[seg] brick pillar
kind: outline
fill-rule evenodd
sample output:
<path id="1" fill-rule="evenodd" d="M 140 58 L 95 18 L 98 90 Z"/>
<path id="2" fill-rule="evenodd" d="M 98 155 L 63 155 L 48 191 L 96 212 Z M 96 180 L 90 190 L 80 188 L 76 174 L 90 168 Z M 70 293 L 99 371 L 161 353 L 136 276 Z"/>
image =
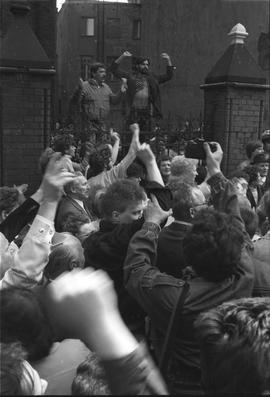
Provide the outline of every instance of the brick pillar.
<path id="1" fill-rule="evenodd" d="M 246 158 L 245 150 L 245 146 L 248 141 L 259 139 L 261 135 L 263 127 L 262 125 L 266 94 L 266 90 L 269 88 L 261 70 L 244 45 L 244 39 L 248 34 L 243 25 L 237 24 L 228 35 L 232 37 L 231 44 L 223 55 L 205 79 L 205 84 L 200 87 L 204 90 L 204 115 L 205 131 L 204 135 L 207 140 L 214 140 L 219 142 L 223 148 L 224 154 L 222 165 L 223 172 L 227 175 L 236 168 L 237 165 Z"/>
<path id="2" fill-rule="evenodd" d="M 32 193 L 39 185 L 41 177 L 38 167 L 38 160 L 42 151 L 49 142 L 51 126 L 52 100 L 55 69 L 53 69 L 47 56 L 25 18 L 30 7 L 24 3 L 11 7 L 14 19 L 3 41 L 2 46 L 0 73 L 1 87 L 1 138 L 0 145 L 1 161 L 0 184 L 10 186 L 14 184 L 29 183 L 28 193 Z"/>

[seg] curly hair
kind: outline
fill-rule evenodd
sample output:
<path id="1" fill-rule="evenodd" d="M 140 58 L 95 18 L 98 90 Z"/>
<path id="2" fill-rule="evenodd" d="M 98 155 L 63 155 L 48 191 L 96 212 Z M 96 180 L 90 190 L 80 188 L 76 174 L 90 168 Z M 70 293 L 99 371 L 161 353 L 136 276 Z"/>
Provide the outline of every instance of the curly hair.
<path id="1" fill-rule="evenodd" d="M 71 145 L 72 146 L 75 146 L 75 140 L 73 135 L 71 134 L 59 134 L 54 137 L 52 144 L 52 149 L 56 152 L 60 152 L 65 155 L 65 151 L 69 149 Z"/>
<path id="2" fill-rule="evenodd" d="M 23 376 L 23 363 L 27 356 L 27 354 L 19 342 L 15 342 L 13 343 L 1 343 L 1 358 L 0 362 L 1 368 L 0 377 L 1 391 L 1 395 L 24 395 L 21 384 Z"/>
<path id="3" fill-rule="evenodd" d="M 9 288 L 7 289 L 0 290 L 1 306 L 1 342 L 8 343 L 19 341 L 26 350 L 29 360 L 38 360 L 48 355 L 53 342 L 53 332 L 45 311 L 41 303 L 35 294 L 29 290 L 21 288 Z"/>
<path id="4" fill-rule="evenodd" d="M 5 211 L 9 213 L 16 207 L 19 201 L 19 193 L 17 189 L 12 187 L 4 186 L 0 188 L 0 212 Z"/>
<path id="5" fill-rule="evenodd" d="M 243 298 L 225 303 L 213 309 L 199 315 L 194 324 L 195 332 L 200 346 L 201 356 L 202 382 L 206 391 L 215 395 L 261 395 L 270 389 L 270 302 L 269 298 Z"/>
<path id="6" fill-rule="evenodd" d="M 72 235 L 76 237 L 80 230 L 81 226 L 87 223 L 89 223 L 89 219 L 88 216 L 82 214 L 78 214 L 74 215 L 73 213 L 68 213 L 65 217 L 60 226 L 62 231 L 71 233 Z"/>
<path id="7" fill-rule="evenodd" d="M 258 180 L 259 176 L 258 170 L 256 166 L 252 165 L 251 165 L 244 168 L 244 172 L 248 175 L 249 179 L 249 184 L 250 184 Z"/>
<path id="8" fill-rule="evenodd" d="M 101 211 L 102 215 L 106 218 L 111 218 L 113 211 L 117 211 L 120 213 L 124 212 L 129 205 L 140 202 L 146 199 L 146 194 L 143 188 L 138 185 L 135 181 L 128 179 L 124 179 L 115 182 L 109 186 L 104 194 L 101 199 Z"/>
<path id="9" fill-rule="evenodd" d="M 189 265 L 193 267 L 197 274 L 207 280 L 215 282 L 219 282 L 232 275 L 236 267 L 240 260 L 242 246 L 244 241 L 243 232 L 240 225 L 235 219 L 228 215 L 217 211 L 213 209 L 201 209 L 195 216 L 192 223 L 193 225 L 191 230 L 185 237 L 183 241 L 183 250 L 186 261 Z"/>

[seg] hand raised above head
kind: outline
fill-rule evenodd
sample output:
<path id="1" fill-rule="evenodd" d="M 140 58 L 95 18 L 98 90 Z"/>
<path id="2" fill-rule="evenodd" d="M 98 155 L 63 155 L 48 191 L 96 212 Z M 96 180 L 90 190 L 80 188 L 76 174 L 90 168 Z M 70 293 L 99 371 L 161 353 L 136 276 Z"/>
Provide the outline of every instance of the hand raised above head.
<path id="1" fill-rule="evenodd" d="M 133 54 L 128 51 L 124 51 L 122 54 L 123 57 L 131 57 L 132 55 Z"/>
<path id="2" fill-rule="evenodd" d="M 211 176 L 218 172 L 220 172 L 220 166 L 223 156 L 223 152 L 221 147 L 219 143 L 215 142 L 210 142 L 212 146 L 215 146 L 216 150 L 212 152 L 208 142 L 204 142 L 203 146 L 206 153 L 206 161 L 207 169 L 209 176 Z"/>
<path id="3" fill-rule="evenodd" d="M 161 208 L 155 195 L 151 194 L 151 200 L 148 201 L 148 205 L 144 211 L 144 216 L 145 222 L 152 222 L 158 224 L 162 223 L 164 221 L 172 214 L 172 210 L 166 211 L 165 211 Z"/>

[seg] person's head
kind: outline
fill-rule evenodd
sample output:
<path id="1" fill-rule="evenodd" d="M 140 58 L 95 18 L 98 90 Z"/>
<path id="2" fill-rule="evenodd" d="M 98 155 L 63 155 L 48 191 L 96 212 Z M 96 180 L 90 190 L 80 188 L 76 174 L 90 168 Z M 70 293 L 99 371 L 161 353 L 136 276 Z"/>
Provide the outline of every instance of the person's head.
<path id="1" fill-rule="evenodd" d="M 195 177 L 197 176 L 197 160 L 191 159 L 186 158 L 181 156 L 176 156 L 172 159 L 171 164 L 171 174 L 169 178 L 168 186 L 172 191 L 177 190 L 177 186 L 179 182 L 180 183 L 184 182 L 189 184 L 194 185 L 195 181 Z"/>
<path id="2" fill-rule="evenodd" d="M 251 165 L 244 168 L 244 172 L 248 175 L 249 180 L 248 182 L 250 187 L 255 187 L 259 185 L 259 172 L 256 166 L 252 165 Z"/>
<path id="3" fill-rule="evenodd" d="M 172 207 L 173 213 L 174 218 L 181 221 L 190 222 L 198 210 L 202 209 L 207 207 L 206 199 L 201 190 L 195 187 L 183 182 L 178 184 L 178 190 L 175 191 L 173 195 L 173 203 Z"/>
<path id="4" fill-rule="evenodd" d="M 90 184 L 88 199 L 87 198 L 86 203 L 92 215 L 98 219 L 102 217 L 101 213 L 100 204 L 102 195 L 105 193 L 106 189 L 105 187 L 99 184 L 91 186 Z"/>
<path id="5" fill-rule="evenodd" d="M 1 351 L 1 358 L 0 362 L 1 368 L 0 375 L 1 395 L 43 395 L 47 387 L 47 381 L 41 378 L 37 372 L 26 360 L 27 354 L 18 341 L 13 343 L 0 343 Z"/>
<path id="6" fill-rule="evenodd" d="M 258 228 L 259 222 L 258 215 L 250 208 L 244 206 L 240 206 L 240 213 L 243 220 L 244 221 L 246 230 L 250 237 L 252 239 L 256 232 Z"/>
<path id="7" fill-rule="evenodd" d="M 10 288 L 6 289 L 0 290 L 1 306 L 1 342 L 6 343 L 20 342 L 27 353 L 27 359 L 30 361 L 40 360 L 48 355 L 53 343 L 53 331 L 43 306 L 35 293 L 30 290 L 19 288 Z"/>
<path id="8" fill-rule="evenodd" d="M 52 145 L 52 149 L 56 152 L 60 152 L 64 155 L 66 155 L 72 158 L 75 156 L 76 147 L 74 137 L 72 134 L 61 134 L 55 136 Z"/>
<path id="9" fill-rule="evenodd" d="M 90 154 L 89 161 L 89 165 L 90 167 L 87 176 L 88 179 L 97 175 L 101 173 L 105 170 L 107 170 L 111 169 L 112 165 L 112 149 L 111 145 L 107 144 L 103 144 L 98 146 L 94 152 Z"/>
<path id="10" fill-rule="evenodd" d="M 93 232 L 93 228 L 92 223 L 87 216 L 82 214 L 78 214 L 74 215 L 75 214 L 71 213 L 66 216 L 61 225 L 61 229 L 63 232 L 67 232 L 71 234 L 81 241 L 82 242 L 89 234 Z"/>
<path id="11" fill-rule="evenodd" d="M 137 57 L 136 57 L 133 64 L 133 69 L 138 72 L 144 74 L 148 74 L 150 63 L 149 59 L 141 56 Z"/>
<path id="12" fill-rule="evenodd" d="M 109 186 L 104 194 L 101 199 L 101 212 L 104 218 L 108 219 L 115 223 L 130 223 L 141 218 L 143 214 L 143 211 L 146 206 L 147 201 L 147 197 L 145 192 L 143 188 L 139 186 L 136 182 L 128 179 L 124 179 L 115 182 Z"/>
<path id="13" fill-rule="evenodd" d="M 14 210 L 19 206 L 19 193 L 17 189 L 13 187 L 3 186 L 4 187 L 0 187 L 0 223 Z"/>
<path id="14" fill-rule="evenodd" d="M 263 143 L 263 148 L 264 152 L 268 153 L 269 155 L 270 153 L 270 129 L 264 131 L 261 138 Z"/>
<path id="15" fill-rule="evenodd" d="M 73 381 L 71 389 L 72 391 L 72 395 L 107 395 L 111 394 L 109 388 L 106 378 L 105 372 L 100 361 L 95 353 L 90 353 L 85 361 L 78 366 L 76 375 Z"/>
<path id="16" fill-rule="evenodd" d="M 266 153 L 262 152 L 255 155 L 253 159 L 252 164 L 258 171 L 261 177 L 266 177 L 268 172 L 269 164 L 269 155 Z"/>
<path id="17" fill-rule="evenodd" d="M 126 172 L 127 176 L 130 180 L 134 180 L 136 183 L 140 184 L 140 182 L 146 178 L 146 171 L 145 167 L 143 163 L 138 160 L 140 159 L 135 159 L 132 164 L 128 167 Z"/>
<path id="18" fill-rule="evenodd" d="M 201 356 L 202 383 L 206 392 L 216 395 L 220 394 L 237 396 L 244 395 L 268 395 L 270 392 L 270 336 L 270 302 L 269 298 L 243 298 L 238 300 L 230 301 L 199 315 L 194 325 L 200 348 Z"/>
<path id="19" fill-rule="evenodd" d="M 252 159 L 254 155 L 263 151 L 263 144 L 261 141 L 257 140 L 258 141 L 251 141 L 247 142 L 245 149 L 246 150 L 246 154 L 249 160 L 251 160 Z"/>
<path id="20" fill-rule="evenodd" d="M 206 208 L 197 212 L 192 221 L 192 228 L 185 237 L 183 241 L 183 251 L 188 265 L 192 266 L 198 276 L 202 277 L 209 281 L 218 282 L 222 281 L 233 274 L 240 259 L 242 246 L 244 241 L 243 233 L 238 223 L 231 216 L 213 209 Z"/>
<path id="21" fill-rule="evenodd" d="M 167 181 L 169 177 L 171 174 L 171 159 L 169 156 L 165 155 L 163 156 L 161 156 L 158 162 L 158 165 L 162 178 Z"/>
<path id="22" fill-rule="evenodd" d="M 91 65 L 90 72 L 91 78 L 92 78 L 97 81 L 98 84 L 102 84 L 105 81 L 106 77 L 106 68 L 104 64 L 102 63 L 96 62 Z"/>
<path id="23" fill-rule="evenodd" d="M 231 173 L 229 177 L 231 181 L 234 185 L 238 194 L 242 195 L 246 195 L 247 190 L 249 181 L 250 179 L 249 175 L 243 170 L 238 169 Z"/>
<path id="24" fill-rule="evenodd" d="M 75 177 L 70 183 L 66 185 L 64 189 L 66 194 L 71 197 L 82 201 L 86 199 L 87 199 L 89 192 L 89 186 L 87 180 L 83 175 L 81 172 L 75 172 Z"/>

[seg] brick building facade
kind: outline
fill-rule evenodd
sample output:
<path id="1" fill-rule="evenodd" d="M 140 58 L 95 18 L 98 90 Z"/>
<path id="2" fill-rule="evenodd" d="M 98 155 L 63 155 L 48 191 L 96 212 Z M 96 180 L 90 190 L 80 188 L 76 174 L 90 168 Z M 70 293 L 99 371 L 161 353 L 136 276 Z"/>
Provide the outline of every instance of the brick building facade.
<path id="1" fill-rule="evenodd" d="M 28 193 L 30 193 L 39 186 L 41 175 L 38 168 L 38 160 L 42 151 L 48 143 L 54 122 L 55 80 L 55 37 L 56 5 L 55 0 L 44 0 L 33 2 L 2 2 L 2 10 L 5 14 L 1 40 L 0 68 L 1 90 L 1 113 L 0 157 L 1 163 L 0 184 L 12 186 L 14 184 L 29 183 Z"/>

